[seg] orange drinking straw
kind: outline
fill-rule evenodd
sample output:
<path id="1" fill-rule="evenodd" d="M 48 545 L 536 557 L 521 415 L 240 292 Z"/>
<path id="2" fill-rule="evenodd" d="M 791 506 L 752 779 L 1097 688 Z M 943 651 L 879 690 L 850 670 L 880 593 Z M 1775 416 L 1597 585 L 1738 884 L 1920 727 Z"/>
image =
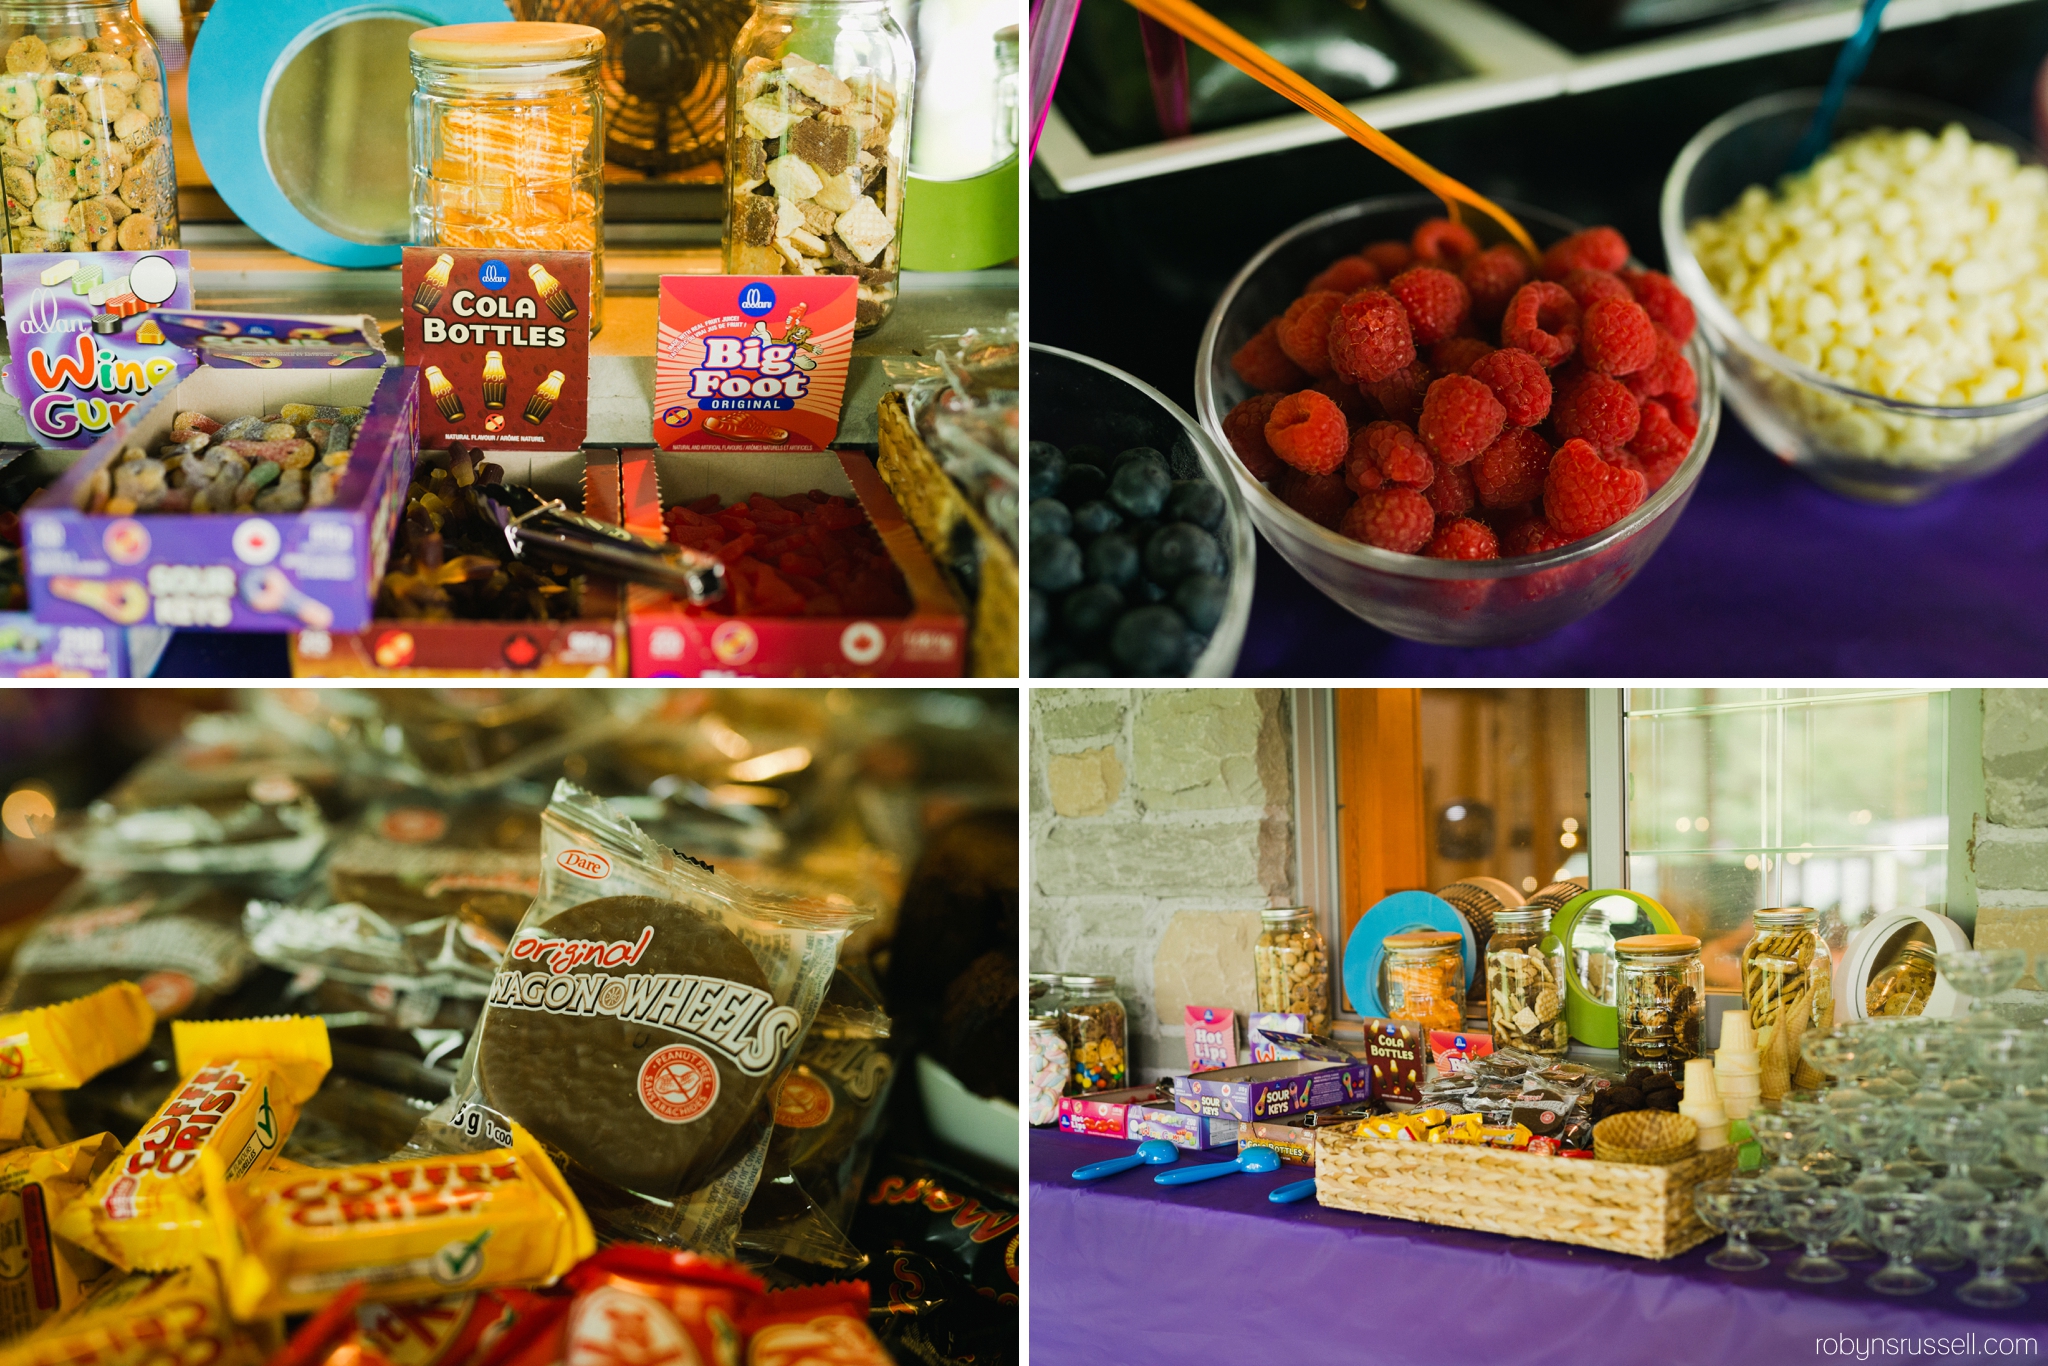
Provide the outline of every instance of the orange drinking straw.
<path id="1" fill-rule="evenodd" d="M 1442 199 L 1452 220 L 1459 220 L 1461 202 L 1495 220 L 1536 261 L 1542 258 L 1532 239 L 1514 216 L 1453 178 L 1446 176 L 1375 128 L 1294 71 L 1189 0 L 1128 0 L 1134 9 L 1164 25 L 1317 116 L 1423 184 Z"/>

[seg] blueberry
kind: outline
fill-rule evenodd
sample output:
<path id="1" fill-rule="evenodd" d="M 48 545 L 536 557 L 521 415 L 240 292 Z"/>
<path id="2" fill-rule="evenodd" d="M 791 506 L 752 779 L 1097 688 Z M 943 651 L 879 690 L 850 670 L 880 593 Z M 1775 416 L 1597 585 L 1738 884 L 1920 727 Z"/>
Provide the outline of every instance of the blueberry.
<path id="1" fill-rule="evenodd" d="M 1034 500 L 1030 505 L 1030 534 L 1034 539 L 1040 536 L 1069 536 L 1073 529 L 1073 520 L 1071 512 L 1067 505 L 1054 498 L 1043 497 Z"/>
<path id="2" fill-rule="evenodd" d="M 1159 513 L 1173 482 L 1162 460 L 1141 458 L 1122 466 L 1111 477 L 1108 496 L 1113 503 L 1134 518 L 1151 518 Z"/>
<path id="3" fill-rule="evenodd" d="M 1164 584 L 1173 585 L 1193 574 L 1220 574 L 1224 563 L 1222 553 L 1214 538 L 1201 528 L 1185 523 L 1176 523 L 1162 529 L 1147 542 L 1144 552 L 1145 571 L 1150 577 Z"/>
<path id="4" fill-rule="evenodd" d="M 1030 443 L 1029 453 L 1030 467 L 1030 492 L 1033 499 L 1050 496 L 1057 490 L 1067 467 L 1067 461 L 1061 449 L 1049 442 L 1035 441 Z"/>
<path id="5" fill-rule="evenodd" d="M 1109 503 L 1098 500 L 1077 504 L 1073 513 L 1073 535 L 1082 538 L 1091 538 L 1116 529 L 1122 525 L 1123 518 Z"/>
<path id="6" fill-rule="evenodd" d="M 1182 618 L 1171 607 L 1155 605 L 1137 608 L 1124 614 L 1116 624 L 1111 637 L 1111 653 L 1130 676 L 1160 676 L 1181 668 L 1187 632 Z"/>
<path id="7" fill-rule="evenodd" d="M 1031 586 L 1047 592 L 1058 593 L 1074 587 L 1081 582 L 1083 575 L 1081 548 L 1070 537 L 1054 535 L 1033 538 L 1031 542 Z"/>
<path id="8" fill-rule="evenodd" d="M 1134 446 L 1117 454 L 1110 468 L 1112 473 L 1123 468 L 1127 464 L 1135 460 L 1148 459 L 1166 465 L 1166 459 L 1157 449 L 1147 446 Z"/>
<path id="9" fill-rule="evenodd" d="M 1205 480 L 1184 480 L 1175 482 L 1164 507 L 1164 515 L 1169 520 L 1190 523 L 1212 532 L 1222 523 L 1225 513 L 1225 500 L 1221 491 Z"/>
<path id="10" fill-rule="evenodd" d="M 1049 600 L 1045 594 L 1033 588 L 1029 595 L 1029 606 L 1030 642 L 1035 645 L 1045 638 L 1050 622 L 1051 612 Z"/>
<path id="11" fill-rule="evenodd" d="M 1122 588 L 1138 576 L 1140 571 L 1140 555 L 1136 545 L 1129 536 L 1122 533 L 1108 533 L 1097 537 L 1088 547 L 1084 555 L 1084 569 L 1088 580 Z"/>
<path id="12" fill-rule="evenodd" d="M 1160 529 L 1161 523 L 1156 519 L 1148 518 L 1135 521 L 1125 528 L 1127 532 L 1142 553 L 1146 545 L 1154 534 Z"/>
<path id="13" fill-rule="evenodd" d="M 1184 675 L 1192 675 L 1202 653 L 1210 640 L 1207 635 L 1190 632 L 1185 638 L 1181 671 Z"/>
<path id="14" fill-rule="evenodd" d="M 1060 606 L 1060 621 L 1070 640 L 1077 643 L 1090 641 L 1105 634 L 1124 612 L 1126 605 L 1122 593 L 1114 586 L 1104 583 L 1092 583 L 1084 586 L 1067 595 Z"/>
<path id="15" fill-rule="evenodd" d="M 1172 603 L 1195 631 L 1206 634 L 1214 630 L 1222 614 L 1227 596 L 1227 585 L 1221 577 L 1207 573 L 1197 573 L 1183 579 L 1174 591 Z"/>
<path id="16" fill-rule="evenodd" d="M 1099 662 L 1086 660 L 1079 660 L 1060 666 L 1052 676 L 1059 677 L 1114 677 L 1114 673 L 1109 667 Z"/>
<path id="17" fill-rule="evenodd" d="M 1125 587 L 1126 595 L 1134 604 L 1143 605 L 1157 604 L 1166 601 L 1169 596 L 1168 589 L 1149 578 L 1141 576 Z"/>
<path id="18" fill-rule="evenodd" d="M 1091 465 L 1102 469 L 1107 475 L 1110 459 L 1109 455 L 1098 446 L 1088 443 L 1080 443 L 1067 447 L 1066 456 L 1070 466 L 1077 463 Z"/>
<path id="19" fill-rule="evenodd" d="M 1057 496 L 1071 507 L 1102 497 L 1108 488 L 1109 478 L 1098 466 L 1070 462 L 1062 475 Z"/>

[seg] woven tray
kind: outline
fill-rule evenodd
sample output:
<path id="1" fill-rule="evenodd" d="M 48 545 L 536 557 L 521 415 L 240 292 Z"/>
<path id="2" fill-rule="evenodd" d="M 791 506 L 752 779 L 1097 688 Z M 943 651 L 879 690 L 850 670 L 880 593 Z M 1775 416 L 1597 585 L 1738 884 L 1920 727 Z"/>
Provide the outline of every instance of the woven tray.
<path id="1" fill-rule="evenodd" d="M 1402 1219 L 1594 1247 L 1654 1259 L 1674 1257 L 1713 1236 L 1693 1211 L 1693 1186 L 1733 1170 L 1736 1150 L 1726 1146 L 1669 1166 L 1643 1166 L 1527 1154 L 1475 1146 L 1372 1139 L 1347 1131 L 1317 1130 L 1316 1197 L 1322 1205 Z"/>

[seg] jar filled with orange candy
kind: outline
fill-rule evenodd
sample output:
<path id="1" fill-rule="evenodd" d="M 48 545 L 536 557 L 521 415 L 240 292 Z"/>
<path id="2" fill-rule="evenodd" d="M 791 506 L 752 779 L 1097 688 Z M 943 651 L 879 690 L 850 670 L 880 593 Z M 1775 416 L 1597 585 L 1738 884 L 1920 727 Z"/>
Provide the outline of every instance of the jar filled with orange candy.
<path id="1" fill-rule="evenodd" d="M 1462 936 L 1454 932 L 1415 931 L 1387 936 L 1383 941 L 1385 986 L 1381 996 L 1389 1018 L 1419 1022 L 1427 1029 L 1455 1031 L 1463 1026 L 1467 979 L 1464 962 Z"/>
<path id="2" fill-rule="evenodd" d="M 605 36 L 596 28 L 573 24 L 502 22 L 419 29 L 409 37 L 413 77 L 411 221 L 414 245 L 509 250 L 587 251 L 591 253 L 591 330 L 602 323 L 603 112 L 597 83 Z"/>

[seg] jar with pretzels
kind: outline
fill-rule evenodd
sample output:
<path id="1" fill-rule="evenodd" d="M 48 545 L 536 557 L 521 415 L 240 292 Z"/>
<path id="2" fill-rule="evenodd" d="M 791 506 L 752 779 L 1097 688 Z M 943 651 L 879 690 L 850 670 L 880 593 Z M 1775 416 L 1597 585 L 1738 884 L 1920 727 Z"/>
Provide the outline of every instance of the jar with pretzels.
<path id="1" fill-rule="evenodd" d="M 1832 1021 L 1832 959 L 1819 931 L 1819 911 L 1805 907 L 1761 909 L 1754 913 L 1755 932 L 1740 958 L 1743 999 L 1757 1036 L 1763 1098 L 1780 1099 L 1795 1085 L 1819 1085 L 1823 1078 L 1801 1056 L 1800 1041 L 1809 1030 L 1826 1030 Z"/>

